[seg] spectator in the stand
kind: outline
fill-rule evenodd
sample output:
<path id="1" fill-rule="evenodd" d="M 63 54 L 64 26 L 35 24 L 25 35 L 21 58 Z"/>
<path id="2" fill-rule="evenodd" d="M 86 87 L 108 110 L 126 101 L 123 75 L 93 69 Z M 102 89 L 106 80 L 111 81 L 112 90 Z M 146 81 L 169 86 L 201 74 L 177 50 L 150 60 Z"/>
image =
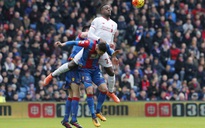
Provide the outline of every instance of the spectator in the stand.
<path id="1" fill-rule="evenodd" d="M 125 75 L 121 80 L 120 85 L 119 85 L 122 89 L 125 85 L 128 89 L 131 89 L 131 85 L 130 82 L 129 82 L 127 77 Z"/>
<path id="2" fill-rule="evenodd" d="M 34 79 L 33 75 L 30 74 L 30 71 L 26 71 L 28 72 L 25 72 L 25 74 L 21 79 L 21 85 L 25 87 L 28 87 L 29 88 L 32 83 L 33 85 L 35 81 L 35 77 Z"/>
<path id="3" fill-rule="evenodd" d="M 15 102 L 21 101 L 19 98 L 18 94 L 16 92 L 13 96 L 12 102 L 13 101 L 17 101 Z"/>
<path id="4" fill-rule="evenodd" d="M 192 80 L 188 83 L 188 87 L 191 89 L 192 87 L 195 91 L 196 92 L 200 92 L 201 90 L 200 82 L 199 84 L 196 78 L 192 78 Z"/>
<path id="5" fill-rule="evenodd" d="M 133 53 L 129 52 L 127 55 L 126 60 L 124 60 L 124 64 L 127 65 L 131 66 L 130 67 L 130 69 L 132 72 L 135 68 L 136 61 L 136 57 Z"/>
<path id="6" fill-rule="evenodd" d="M 174 84 L 176 84 L 176 88 L 179 92 L 180 91 L 182 87 L 181 82 L 179 79 L 179 75 L 178 74 L 174 74 L 173 78 L 170 82 L 170 84 L 176 83 Z"/>
<path id="7" fill-rule="evenodd" d="M 14 24 L 12 23 L 11 23 L 9 24 L 9 28 L 6 34 L 6 35 L 12 37 L 13 39 L 16 35 L 17 34 L 14 28 Z"/>
<path id="8" fill-rule="evenodd" d="M 162 30 L 161 32 L 160 30 L 156 32 L 153 38 L 153 42 L 158 42 L 159 44 L 159 46 L 161 46 L 163 42 L 164 36 L 163 38 Z"/>
<path id="9" fill-rule="evenodd" d="M 21 20 L 20 19 L 20 13 L 19 12 L 15 12 L 14 17 L 10 20 L 12 21 L 10 22 L 14 24 L 14 28 L 17 30 L 19 30 L 23 25 Z"/>
<path id="10" fill-rule="evenodd" d="M 140 101 L 144 101 L 147 100 L 147 96 L 146 91 L 141 91 L 139 95 L 138 97 L 137 95 L 137 99 Z"/>
<path id="11" fill-rule="evenodd" d="M 149 80 L 151 80 L 154 72 L 153 71 L 150 64 L 149 66 L 148 64 L 148 66 L 144 68 L 144 75 L 146 75 Z"/>
<path id="12" fill-rule="evenodd" d="M 25 99 L 22 100 L 24 101 L 32 101 L 32 97 L 30 92 L 29 91 L 26 95 Z"/>
<path id="13" fill-rule="evenodd" d="M 194 30 L 192 23 L 191 25 L 191 20 L 189 19 L 188 18 L 185 24 L 183 24 L 183 29 L 185 34 L 188 30 L 193 31 L 193 28 Z"/>
<path id="14" fill-rule="evenodd" d="M 138 70 L 136 69 L 135 69 L 133 74 L 134 78 L 134 88 L 137 88 L 135 87 L 139 88 L 140 87 L 141 77 Z"/>
<path id="15" fill-rule="evenodd" d="M 56 23 L 62 22 L 61 21 L 61 15 L 58 11 L 56 6 L 54 6 L 51 8 L 50 17 L 55 19 Z"/>
<path id="16" fill-rule="evenodd" d="M 41 15 L 39 11 L 38 10 L 38 6 L 37 5 L 33 5 L 32 7 L 32 11 L 30 12 L 29 16 L 31 23 L 32 24 L 36 24 L 38 20 Z"/>
<path id="17" fill-rule="evenodd" d="M 151 54 L 152 46 L 152 40 L 149 32 L 145 32 L 145 35 L 143 35 L 141 43 L 143 43 L 143 47 L 145 48 L 145 52 L 149 55 Z"/>
<path id="18" fill-rule="evenodd" d="M 132 89 L 134 85 L 134 78 L 132 74 L 131 73 L 130 66 L 128 65 L 126 65 L 124 69 L 125 74 L 124 72 L 121 77 L 121 80 L 122 82 L 125 76 L 127 80 L 130 84 Z"/>
<path id="19" fill-rule="evenodd" d="M 135 94 L 134 90 L 129 91 L 131 92 L 130 97 L 130 101 L 137 101 L 138 100 L 136 96 L 136 92 Z"/>
<path id="20" fill-rule="evenodd" d="M 132 20 L 128 23 L 130 24 L 127 26 L 125 38 L 126 38 L 129 46 L 133 46 L 135 41 L 135 37 L 137 26 L 136 27 L 135 22 L 136 21 Z"/>
<path id="21" fill-rule="evenodd" d="M 172 78 L 173 74 L 173 72 L 171 70 L 171 66 L 167 64 L 165 68 L 162 72 L 162 73 L 160 74 L 165 75 L 169 78 L 168 79 Z"/>
<path id="22" fill-rule="evenodd" d="M 130 99 L 130 89 L 128 89 L 125 85 L 122 89 L 122 92 L 121 90 L 118 96 L 119 97 L 121 101 L 129 101 Z"/>
<path id="23" fill-rule="evenodd" d="M 167 62 L 170 58 L 170 47 L 167 41 L 165 41 L 164 43 L 163 41 L 162 47 L 160 51 L 161 51 L 160 54 L 161 52 L 160 56 L 161 54 L 160 59 L 161 63 L 162 61 L 163 66 L 166 66 Z"/>
<path id="24" fill-rule="evenodd" d="M 7 72 L 13 72 L 15 68 L 15 66 L 13 62 L 12 63 L 12 58 L 8 57 L 6 58 L 6 62 L 4 63 L 5 69 Z"/>
<path id="25" fill-rule="evenodd" d="M 148 98 L 151 99 L 153 97 L 157 97 L 158 95 L 158 84 L 157 79 L 155 79 L 150 83 L 152 84 L 148 87 L 147 94 Z"/>
<path id="26" fill-rule="evenodd" d="M 36 30 L 41 32 L 42 33 L 46 33 L 47 23 L 45 21 L 45 17 L 41 16 L 38 22 L 37 21 Z"/>
<path id="27" fill-rule="evenodd" d="M 148 76 L 144 75 L 142 80 L 141 81 L 141 85 L 140 90 L 147 91 L 149 86 L 150 86 L 150 82 L 147 77 Z"/>
<path id="28" fill-rule="evenodd" d="M 200 66 L 199 64 L 197 72 L 196 75 L 197 73 L 196 77 L 201 86 L 202 89 L 205 85 L 205 73 L 204 68 L 201 64 Z"/>
<path id="29" fill-rule="evenodd" d="M 2 103 L 6 102 L 6 100 L 3 94 L 3 91 L 0 91 L 0 103 Z"/>
<path id="30" fill-rule="evenodd" d="M 167 95 L 166 97 L 166 92 L 164 91 L 162 91 L 159 98 L 160 102 L 162 100 L 163 101 L 164 100 L 168 100 Z"/>
<path id="31" fill-rule="evenodd" d="M 180 49 L 176 47 L 175 43 L 174 42 L 171 46 L 170 51 L 170 56 L 171 60 L 176 60 L 180 52 Z"/>
<path id="32" fill-rule="evenodd" d="M 185 65 L 185 80 L 190 81 L 193 79 L 196 74 L 197 67 L 196 69 L 196 67 L 193 63 L 193 58 L 191 57 L 189 57 Z"/>
<path id="33" fill-rule="evenodd" d="M 158 74 L 158 76 L 160 76 L 162 72 L 165 68 L 164 67 L 161 63 L 158 58 L 154 58 L 154 62 L 153 60 L 152 65 L 153 72 Z"/>

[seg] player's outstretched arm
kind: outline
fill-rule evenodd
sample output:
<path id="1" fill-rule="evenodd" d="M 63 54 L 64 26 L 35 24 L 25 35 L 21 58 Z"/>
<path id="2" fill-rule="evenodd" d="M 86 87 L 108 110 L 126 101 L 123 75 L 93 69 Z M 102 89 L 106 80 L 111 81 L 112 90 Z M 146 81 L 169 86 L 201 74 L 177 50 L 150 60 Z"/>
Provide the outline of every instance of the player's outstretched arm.
<path id="1" fill-rule="evenodd" d="M 69 41 L 62 43 L 59 41 L 56 42 L 55 45 L 63 47 L 66 46 L 73 46 L 74 45 L 86 48 L 89 47 L 90 43 L 90 41 L 89 40 L 85 40 L 83 41 Z"/>
<path id="2" fill-rule="evenodd" d="M 114 52 L 115 51 L 111 48 L 110 47 L 106 42 L 106 47 L 108 55 L 112 56 L 112 55 Z"/>

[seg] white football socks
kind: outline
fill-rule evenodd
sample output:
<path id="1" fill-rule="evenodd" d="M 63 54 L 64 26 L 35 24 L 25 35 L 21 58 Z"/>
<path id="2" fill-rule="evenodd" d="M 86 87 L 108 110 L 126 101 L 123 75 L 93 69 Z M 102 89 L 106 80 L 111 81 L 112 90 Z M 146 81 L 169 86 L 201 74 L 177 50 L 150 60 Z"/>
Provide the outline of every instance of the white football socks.
<path id="1" fill-rule="evenodd" d="M 115 83 L 115 75 L 113 76 L 108 76 L 108 90 L 109 92 L 113 92 Z"/>
<path id="2" fill-rule="evenodd" d="M 68 62 L 62 65 L 52 73 L 52 77 L 53 75 L 54 77 L 59 75 L 65 72 L 69 71 L 68 64 Z"/>

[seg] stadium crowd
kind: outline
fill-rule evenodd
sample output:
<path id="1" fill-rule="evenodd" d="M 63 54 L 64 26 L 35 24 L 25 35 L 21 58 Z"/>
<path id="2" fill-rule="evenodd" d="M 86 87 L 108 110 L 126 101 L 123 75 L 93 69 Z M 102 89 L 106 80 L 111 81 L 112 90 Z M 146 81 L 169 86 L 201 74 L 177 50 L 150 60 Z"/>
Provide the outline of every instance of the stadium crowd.
<path id="1" fill-rule="evenodd" d="M 182 101 L 189 100 L 205 100 L 205 0 L 146 0 L 145 4 L 142 8 L 138 9 L 132 6 L 130 0 L 125 1 L 121 0 L 106 0 L 112 5 L 112 14 L 111 18 L 118 24 L 118 31 L 114 40 L 116 44 L 116 48 L 121 50 L 120 56 L 118 54 L 119 65 L 115 66 L 116 80 L 115 92 L 121 101 L 174 100 L 178 100 Z M 74 40 L 84 25 L 90 25 L 92 19 L 98 15 L 98 9 L 102 3 L 97 0 L 0 0 L 0 96 L 6 97 L 6 101 L 65 101 L 67 97 L 67 92 L 61 88 L 65 83 L 65 74 L 55 78 L 49 86 L 44 87 L 43 82 L 44 78 L 62 64 L 66 62 L 72 48 L 70 47 L 62 49 L 53 45 L 55 41 L 61 41 Z M 82 86 L 81 91 L 81 101 L 85 100 L 85 92 Z M 107 80 L 107 74 L 103 74 Z M 97 89 L 94 93 L 98 93 Z"/>

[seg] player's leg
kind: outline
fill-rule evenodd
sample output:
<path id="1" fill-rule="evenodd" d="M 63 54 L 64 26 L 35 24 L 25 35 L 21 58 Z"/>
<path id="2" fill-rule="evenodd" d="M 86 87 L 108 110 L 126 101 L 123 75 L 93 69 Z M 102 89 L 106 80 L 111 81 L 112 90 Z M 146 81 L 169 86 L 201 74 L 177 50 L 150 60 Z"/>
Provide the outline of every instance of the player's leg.
<path id="1" fill-rule="evenodd" d="M 86 100 L 89 107 L 90 112 L 92 117 L 93 124 L 97 127 L 101 126 L 100 125 L 99 121 L 98 121 L 96 116 L 95 113 L 94 102 L 93 93 L 93 89 L 91 77 L 89 72 L 83 71 L 85 72 L 81 72 L 82 74 L 82 78 L 84 85 L 86 89 L 87 96 Z"/>
<path id="2" fill-rule="evenodd" d="M 72 71 L 72 76 L 71 81 L 72 79 L 71 87 L 73 94 L 72 101 L 71 106 L 72 104 L 71 112 L 72 118 L 70 122 L 71 124 L 77 128 L 82 128 L 82 127 L 77 121 L 77 115 L 79 102 L 80 96 L 79 85 L 80 87 L 80 80 L 79 71 L 78 69 L 74 69 L 74 71 Z"/>
<path id="3" fill-rule="evenodd" d="M 44 80 L 44 86 L 48 85 L 53 78 L 54 77 L 55 77 L 70 70 L 71 69 L 72 69 L 78 65 L 78 62 L 82 56 L 83 52 L 83 48 L 79 53 L 78 51 L 78 55 L 77 53 L 73 60 L 62 65 L 52 73 L 47 76 Z"/>
<path id="4" fill-rule="evenodd" d="M 117 103 L 121 102 L 120 101 L 119 99 L 113 92 L 114 87 L 115 83 L 115 76 L 114 71 L 112 67 L 112 63 L 107 53 L 106 53 L 102 55 L 99 60 L 99 64 L 103 67 L 104 67 L 105 70 L 108 75 L 108 90 L 107 95 L 111 98 Z"/>
<path id="5" fill-rule="evenodd" d="M 72 91 L 70 87 L 66 81 L 65 89 L 66 87 L 68 90 L 68 97 L 66 101 L 65 108 L 65 113 L 64 118 L 61 122 L 61 124 L 67 128 L 72 128 L 68 122 L 69 116 L 70 116 L 71 106 L 72 99 L 73 95 L 72 97 Z"/>
<path id="6" fill-rule="evenodd" d="M 105 82 L 104 78 L 103 78 L 101 73 L 100 70 L 96 70 L 94 74 L 92 79 L 94 83 L 99 87 L 97 88 L 101 91 L 100 92 L 98 96 L 98 98 L 96 110 L 96 116 L 102 120 L 102 121 L 106 121 L 106 118 L 102 115 L 101 110 L 103 104 L 106 98 L 107 90 L 108 90 L 107 88 L 107 84 L 106 86 Z"/>

